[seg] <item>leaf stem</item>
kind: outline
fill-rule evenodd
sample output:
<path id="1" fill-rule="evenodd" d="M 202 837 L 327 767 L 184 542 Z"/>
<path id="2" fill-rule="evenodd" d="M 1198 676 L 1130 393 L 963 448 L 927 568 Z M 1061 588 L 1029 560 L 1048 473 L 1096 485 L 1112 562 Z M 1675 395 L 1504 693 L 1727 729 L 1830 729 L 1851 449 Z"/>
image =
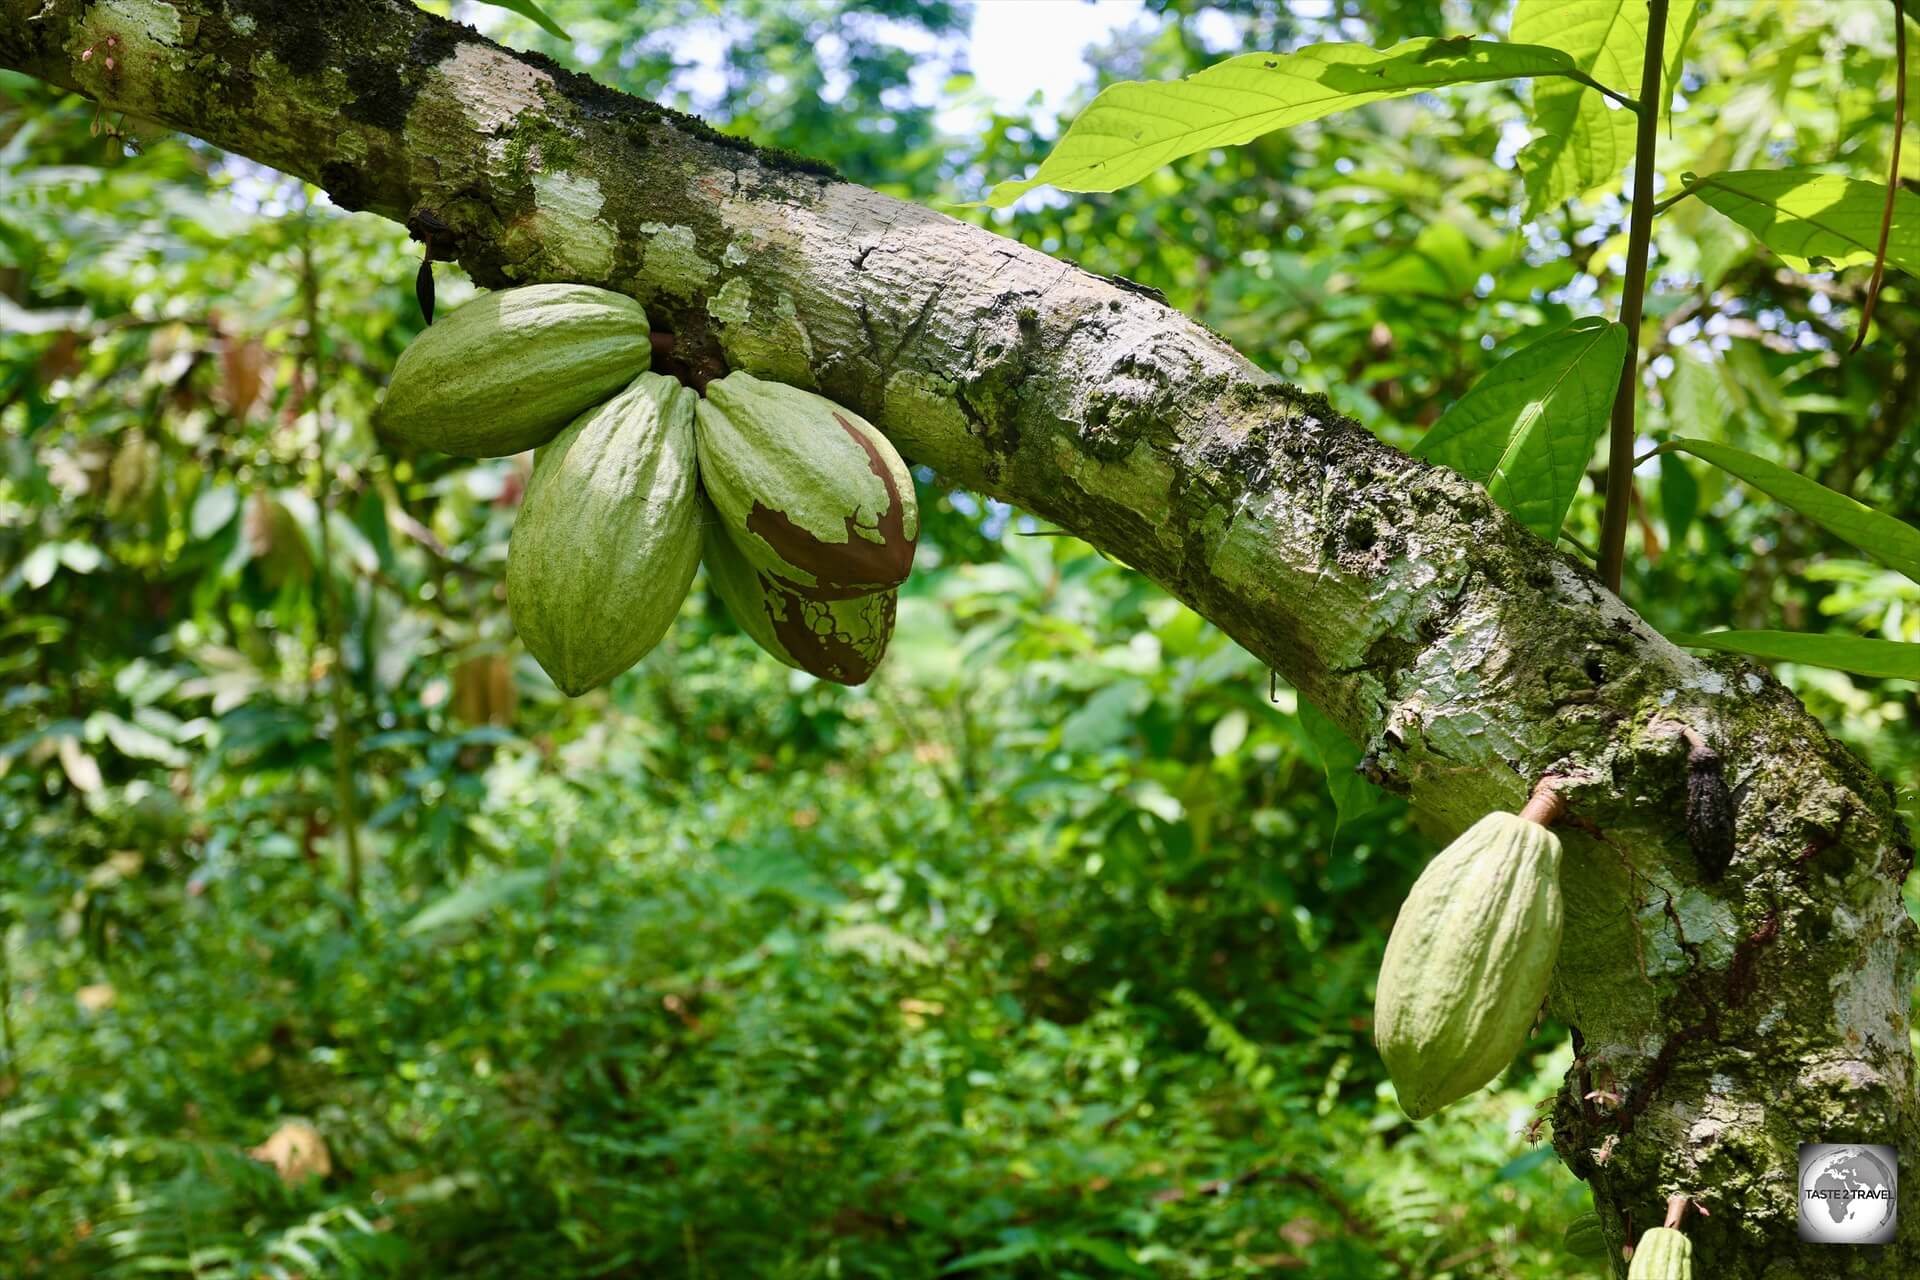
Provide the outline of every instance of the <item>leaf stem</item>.
<path id="1" fill-rule="evenodd" d="M 1569 70 L 1556 73 L 1562 75 L 1598 92 L 1604 96 L 1613 100 L 1625 109 L 1639 113 L 1641 109 L 1641 101 L 1623 94 L 1583 72 Z"/>
<path id="2" fill-rule="evenodd" d="M 1899 0 L 1894 1 L 1894 19 L 1896 42 L 1896 86 L 1893 134 L 1886 194 L 1873 271 L 1868 284 L 1858 333 L 1848 355 L 1858 352 L 1866 340 L 1885 274 L 1887 249 L 1899 186 L 1900 163 L 1906 112 L 1907 46 L 1904 14 Z"/>
<path id="3" fill-rule="evenodd" d="M 1668 0 L 1649 0 L 1647 36 L 1639 98 L 1644 107 L 1638 117 L 1625 284 L 1620 319 L 1627 332 L 1627 351 L 1611 417 L 1606 497 L 1600 547 L 1600 576 L 1617 595 L 1621 587 L 1634 467 L 1635 417 L 1638 387 L 1639 341 L 1646 282 L 1653 213 L 1653 183 L 1656 169 L 1658 105 L 1662 99 L 1662 75 Z"/>
<path id="4" fill-rule="evenodd" d="M 1658 216 L 1681 201 L 1693 195 L 1706 184 L 1702 182 L 1696 182 L 1685 186 L 1675 194 L 1654 204 L 1651 214 Z"/>

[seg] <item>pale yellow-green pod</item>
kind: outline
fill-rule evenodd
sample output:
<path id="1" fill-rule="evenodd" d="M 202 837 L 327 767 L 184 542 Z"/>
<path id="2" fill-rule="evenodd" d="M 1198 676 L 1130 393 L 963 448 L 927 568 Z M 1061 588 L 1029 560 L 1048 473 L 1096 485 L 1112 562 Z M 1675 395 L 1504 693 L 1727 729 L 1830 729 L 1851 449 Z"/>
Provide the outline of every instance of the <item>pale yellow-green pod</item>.
<path id="1" fill-rule="evenodd" d="M 1375 1039 L 1407 1116 L 1418 1120 L 1483 1087 L 1498 1075 L 1524 1046 L 1546 995 L 1561 939 L 1560 841 L 1545 827 L 1509 813 L 1491 813 L 1476 823 L 1431 861 L 1407 895 L 1391 934 L 1379 974 L 1375 1012 Z"/>
<path id="2" fill-rule="evenodd" d="M 544 444 L 585 409 L 605 400 L 650 366 L 651 348 L 648 318 L 638 302 L 624 295 L 581 284 L 540 284 L 485 293 L 451 312 L 417 336 L 399 358 L 374 420 L 378 435 L 390 442 L 468 457 L 508 456 Z"/>
<path id="3" fill-rule="evenodd" d="M 700 557 L 699 496 L 693 436 L 693 392 L 669 377 L 644 372 L 616 397 L 581 415 L 540 450 L 509 543 L 507 581 L 509 610 L 520 637 L 560 689 L 574 697 L 608 681 L 647 654 L 664 635 L 688 593 Z"/>

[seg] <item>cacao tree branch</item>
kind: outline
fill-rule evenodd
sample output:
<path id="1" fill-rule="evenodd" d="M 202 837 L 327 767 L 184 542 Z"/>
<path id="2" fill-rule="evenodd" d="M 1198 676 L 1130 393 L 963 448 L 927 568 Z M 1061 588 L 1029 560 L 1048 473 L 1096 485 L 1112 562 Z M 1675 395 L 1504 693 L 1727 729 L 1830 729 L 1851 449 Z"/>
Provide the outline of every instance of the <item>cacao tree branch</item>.
<path id="1" fill-rule="evenodd" d="M 1887 790 L 1764 671 L 1728 657 L 1699 661 L 1669 645 L 1577 563 L 1512 523 L 1479 486 L 1393 450 L 1159 302 L 953 218 L 835 180 L 822 166 L 750 145 L 393 0 L 0 0 L 0 62 L 317 183 L 339 204 L 432 232 L 434 258 L 455 259 L 486 286 L 570 279 L 631 293 L 689 362 L 714 361 L 820 391 L 867 417 L 948 480 L 1023 506 L 1140 570 L 1219 625 L 1367 745 L 1367 773 L 1448 830 L 1522 803 L 1540 776 L 1560 776 L 1566 916 L 1551 1006 L 1581 1037 L 1582 1059 L 1556 1110 L 1555 1147 L 1589 1181 L 1616 1248 L 1627 1218 L 1656 1223 L 1673 1193 L 1713 1200 L 1714 1215 L 1692 1227 L 1703 1265 L 1717 1279 L 1895 1274 L 1920 1262 L 1920 1231 L 1886 1251 L 1800 1246 L 1796 1232 L 1796 1143 L 1805 1140 L 1893 1142 L 1920 1153 L 1907 1013 L 1916 949 L 1899 891 L 1912 854 Z M 1709 876 L 1688 846 L 1688 732 L 1714 749 L 1729 788 L 1736 848 L 1725 876 Z M 82 53 L 111 34 L 120 43 L 113 71 Z M 1613 1089 L 1624 1105 L 1591 1102 L 1594 1089 Z"/>

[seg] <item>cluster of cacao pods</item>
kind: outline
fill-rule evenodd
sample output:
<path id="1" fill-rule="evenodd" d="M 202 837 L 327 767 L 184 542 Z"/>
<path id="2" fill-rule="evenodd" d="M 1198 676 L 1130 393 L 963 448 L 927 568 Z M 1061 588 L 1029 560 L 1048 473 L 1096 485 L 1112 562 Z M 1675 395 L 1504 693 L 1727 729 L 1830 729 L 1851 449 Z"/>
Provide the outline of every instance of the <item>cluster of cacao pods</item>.
<path id="1" fill-rule="evenodd" d="M 401 355 L 375 422 L 381 437 L 397 444 L 472 457 L 499 457 L 534 449 L 534 467 L 509 545 L 507 580 L 509 610 L 519 635 L 559 688 L 574 696 L 607 682 L 642 658 L 663 638 L 704 559 L 713 589 L 746 632 L 779 660 L 826 680 L 859 685 L 873 673 L 891 636 L 898 588 L 910 571 L 919 529 L 912 475 L 886 438 L 864 419 L 816 393 L 734 372 L 707 385 L 704 396 L 650 369 L 652 346 L 647 316 L 633 298 L 581 284 L 545 284 L 486 293 L 425 330 Z"/>
<path id="2" fill-rule="evenodd" d="M 1524 1047 L 1547 993 L 1561 938 L 1560 841 L 1546 826 L 1516 814 L 1496 812 L 1483 817 L 1430 862 L 1409 892 L 1390 935 L 1377 982 L 1374 1036 L 1406 1115 L 1418 1120 L 1489 1084 Z"/>

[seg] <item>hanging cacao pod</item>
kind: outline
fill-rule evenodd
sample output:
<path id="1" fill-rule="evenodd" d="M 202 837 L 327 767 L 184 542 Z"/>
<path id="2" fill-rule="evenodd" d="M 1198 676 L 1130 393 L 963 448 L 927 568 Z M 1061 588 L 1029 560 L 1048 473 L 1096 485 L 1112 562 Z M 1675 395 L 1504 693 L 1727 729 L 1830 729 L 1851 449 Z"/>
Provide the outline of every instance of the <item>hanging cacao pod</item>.
<path id="1" fill-rule="evenodd" d="M 897 594 L 892 590 L 844 599 L 814 600 L 750 564 L 724 528 L 712 505 L 704 503 L 703 558 L 711 585 L 736 623 L 766 651 L 782 662 L 826 680 L 848 685 L 863 684 L 872 674 L 885 651 L 892 632 Z"/>
<path id="2" fill-rule="evenodd" d="M 666 631 L 688 592 L 700 555 L 692 391 L 659 374 L 643 373 L 616 397 L 582 415 L 540 450 L 509 543 L 507 583 L 510 616 L 529 650 L 563 691 L 574 697 L 612 679 L 650 651 Z"/>
<path id="3" fill-rule="evenodd" d="M 639 303 L 621 294 L 581 284 L 542 284 L 489 292 L 456 309 L 417 336 L 398 360 L 374 424 L 382 438 L 405 445 L 469 457 L 507 456 L 545 443 L 581 412 L 602 401 L 649 367 L 651 348 L 648 320 Z"/>
<path id="4" fill-rule="evenodd" d="M 1651 1228 L 1644 1233 L 1634 1251 L 1629 1271 L 1629 1280 L 1693 1280 L 1692 1247 L 1689 1238 L 1681 1231 L 1663 1226 Z"/>
<path id="5" fill-rule="evenodd" d="M 898 587 L 911 568 L 918 531 L 917 503 L 910 472 L 888 440 L 866 420 L 813 392 L 736 372 L 710 383 L 698 408 L 698 444 L 702 482 L 729 533 L 749 563 L 819 602 L 868 595 Z"/>
<path id="6" fill-rule="evenodd" d="M 1407 1116 L 1417 1120 L 1481 1088 L 1506 1067 L 1525 1044 L 1548 987 L 1561 935 L 1560 843 L 1548 829 L 1512 814 L 1492 812 L 1462 834 L 1427 866 L 1411 889 L 1392 930 L 1378 978 L 1374 1035 Z"/>
<path id="7" fill-rule="evenodd" d="M 1599 1214 L 1590 1212 L 1579 1216 L 1567 1227 L 1563 1239 L 1563 1246 L 1566 1252 L 1577 1257 L 1603 1257 L 1607 1247 Z"/>

